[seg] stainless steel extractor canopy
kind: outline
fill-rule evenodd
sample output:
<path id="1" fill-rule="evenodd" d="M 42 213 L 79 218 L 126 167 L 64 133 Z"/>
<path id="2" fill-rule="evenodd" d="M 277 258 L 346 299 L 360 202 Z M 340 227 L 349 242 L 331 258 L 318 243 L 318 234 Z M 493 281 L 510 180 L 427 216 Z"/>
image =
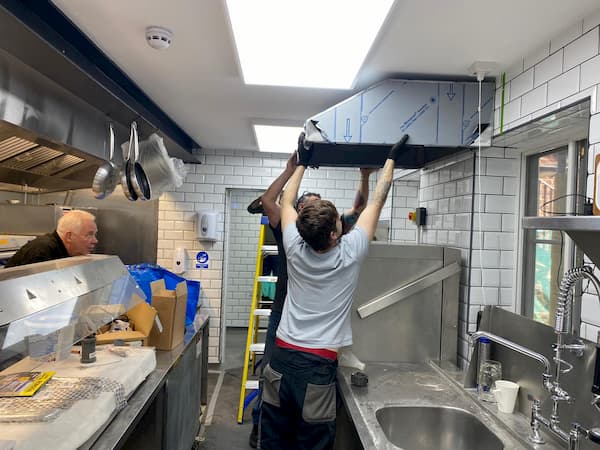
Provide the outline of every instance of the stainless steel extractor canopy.
<path id="1" fill-rule="evenodd" d="M 95 172 L 102 159 L 67 146 L 43 139 L 26 130 L 0 120 L 0 182 L 0 189 L 14 190 L 16 186 L 31 191 L 40 192 L 59 191 L 89 187 Z"/>
<path id="2" fill-rule="evenodd" d="M 419 168 L 436 160 L 466 149 L 473 145 L 481 135 L 481 145 L 490 146 L 494 106 L 495 82 L 481 82 L 481 96 L 478 82 L 429 81 L 389 79 L 375 85 L 308 119 L 305 125 L 307 141 L 313 144 L 313 153 L 310 163 L 316 165 L 378 167 L 382 166 L 391 146 L 405 134 L 410 135 L 405 151 L 396 162 L 396 167 L 409 168 Z M 478 112 L 481 104 L 481 116 Z"/>
<path id="3" fill-rule="evenodd" d="M 4 51 L 0 50 L 0 182 L 10 190 L 14 190 L 14 186 L 33 188 L 43 192 L 82 188 L 91 186 L 91 181 L 97 168 L 104 160 L 107 153 L 107 116 Z M 121 126 L 120 137 L 124 141 L 127 135 L 125 128 Z"/>
<path id="4" fill-rule="evenodd" d="M 129 139 L 129 126 L 135 119 L 142 139 L 154 132 L 160 132 L 170 155 L 188 162 L 199 162 L 190 148 L 184 148 L 174 141 L 169 133 L 161 132 L 154 117 L 149 118 L 138 112 L 140 106 L 126 103 L 67 57 L 77 54 L 72 47 L 53 47 L 57 43 L 41 31 L 47 31 L 54 36 L 47 26 L 42 25 L 43 30 L 37 29 L 27 21 L 26 6 L 17 1 L 13 6 L 26 16 L 19 15 L 5 4 L 0 7 L 0 28 L 8 38 L 0 42 L 0 190 L 39 192 L 59 191 L 91 187 L 97 167 L 108 159 L 109 122 L 113 124 L 117 145 Z M 122 164 L 122 154 L 117 150 L 113 160 L 118 165 Z M 95 71 L 108 78 L 98 67 L 94 66 Z"/>

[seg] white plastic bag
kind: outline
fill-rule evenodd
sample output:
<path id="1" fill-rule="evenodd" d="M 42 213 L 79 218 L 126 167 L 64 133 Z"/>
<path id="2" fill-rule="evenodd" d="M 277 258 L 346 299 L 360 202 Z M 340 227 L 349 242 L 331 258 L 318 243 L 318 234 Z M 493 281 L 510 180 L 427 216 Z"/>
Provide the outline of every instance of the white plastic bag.
<path id="1" fill-rule="evenodd" d="M 140 142 L 140 154 L 139 161 L 145 172 L 152 190 L 152 196 L 156 198 L 166 191 L 175 188 L 180 187 L 183 183 L 186 173 L 185 167 L 182 161 L 175 158 L 170 158 L 164 145 L 163 139 L 153 132 L 146 140 Z"/>
<path id="2" fill-rule="evenodd" d="M 188 169 L 185 165 L 184 161 L 178 158 L 170 158 L 173 165 L 174 170 L 172 175 L 173 185 L 177 188 L 182 186 L 186 177 L 188 173 Z"/>

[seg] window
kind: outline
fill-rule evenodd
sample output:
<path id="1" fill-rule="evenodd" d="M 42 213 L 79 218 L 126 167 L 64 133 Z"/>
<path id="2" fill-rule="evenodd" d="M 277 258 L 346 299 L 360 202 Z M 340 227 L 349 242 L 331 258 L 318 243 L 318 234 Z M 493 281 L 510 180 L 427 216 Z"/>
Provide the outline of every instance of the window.
<path id="1" fill-rule="evenodd" d="M 525 237 L 525 253 L 523 285 L 523 314 L 547 325 L 553 324 L 560 282 L 565 271 L 570 268 L 573 256 L 566 253 L 563 232 L 556 230 L 527 230 Z M 575 167 L 569 167 L 569 147 L 566 146 L 527 157 L 527 187 L 525 209 L 525 216 L 558 216 L 575 214 L 580 208 L 579 192 L 585 189 L 585 184 L 577 174 L 585 175 L 585 171 Z M 572 146 L 572 152 L 578 152 L 576 159 L 578 165 L 585 161 L 585 142 L 580 142 Z M 574 169 L 576 176 L 575 188 L 569 186 L 569 173 Z"/>

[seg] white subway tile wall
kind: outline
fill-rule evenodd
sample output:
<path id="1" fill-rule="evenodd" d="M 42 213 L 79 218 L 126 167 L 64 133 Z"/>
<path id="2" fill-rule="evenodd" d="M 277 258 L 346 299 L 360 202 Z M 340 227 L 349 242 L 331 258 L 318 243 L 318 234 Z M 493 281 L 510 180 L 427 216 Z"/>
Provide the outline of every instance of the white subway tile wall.
<path id="1" fill-rule="evenodd" d="M 505 132 L 534 117 L 538 117 L 585 98 L 591 98 L 591 114 L 589 130 L 589 156 L 587 188 L 587 195 L 591 197 L 593 193 L 594 168 L 591 162 L 600 149 L 600 114 L 597 107 L 600 82 L 600 10 L 565 30 L 530 54 L 524 56 L 524 63 L 522 70 L 517 70 L 522 60 L 506 69 L 506 84 L 505 89 L 509 89 L 511 103 L 504 105 L 504 125 L 496 120 L 494 134 L 499 133 L 501 125 Z M 590 289 L 582 298 L 582 319 L 581 332 L 584 337 L 596 342 L 600 323 L 600 308 L 597 295 Z M 502 256 L 501 268 L 511 267 L 511 262 L 514 257 L 513 251 L 505 251 Z M 524 89 L 528 75 L 527 70 L 534 63 L 534 85 L 529 89 Z M 506 225 L 503 217 L 503 232 L 511 233 L 514 229 L 514 220 L 508 218 Z M 500 209 L 510 206 L 492 201 L 489 206 Z M 496 118 L 500 117 L 501 102 L 495 102 Z M 501 98 L 502 84 L 498 81 L 496 98 Z M 540 89 L 547 88 L 545 101 Z M 508 189 L 515 190 L 518 183 Z M 521 99 L 518 109 L 516 102 Z"/>
<path id="2" fill-rule="evenodd" d="M 223 297 L 223 316 L 226 327 L 247 327 L 249 318 L 256 264 L 257 248 L 260 229 L 261 214 L 251 214 L 247 213 L 247 206 L 263 192 L 262 190 L 252 190 L 228 189 L 229 196 L 227 204 L 227 211 L 228 217 L 225 234 L 227 253 L 224 263 L 228 266 L 225 271 L 227 277 L 223 281 L 225 287 Z"/>
<path id="3" fill-rule="evenodd" d="M 390 231 L 391 241 L 416 244 L 417 230 L 416 225 L 408 219 L 409 212 L 415 210 L 419 205 L 418 199 L 419 191 L 419 181 L 409 181 L 395 180 L 390 193 L 392 209 Z"/>
<path id="4" fill-rule="evenodd" d="M 516 190 L 505 189 L 505 185 L 518 185 L 518 153 L 500 148 L 487 148 L 482 151 L 482 159 L 476 159 L 474 153 L 458 156 L 453 164 L 447 161 L 439 168 L 432 167 L 421 171 L 419 182 L 397 180 L 394 184 L 393 204 L 394 208 L 391 225 L 393 241 L 406 242 L 415 242 L 418 227 L 405 219 L 408 210 L 414 209 L 414 190 L 418 188 L 417 206 L 427 207 L 427 223 L 421 230 L 421 243 L 457 247 L 461 252 L 462 271 L 459 298 L 459 362 L 464 365 L 468 357 L 467 332 L 475 329 L 477 312 L 485 305 L 512 306 L 514 301 L 514 272 L 511 265 L 503 269 L 503 261 L 508 257 L 504 253 L 512 256 L 514 243 L 513 228 L 503 229 L 503 222 L 513 224 L 517 213 Z M 469 281 L 469 266 L 471 266 L 471 277 Z"/>
<path id="5" fill-rule="evenodd" d="M 183 186 L 175 191 L 163 194 L 159 202 L 159 224 L 157 254 L 157 263 L 171 269 L 173 250 L 178 247 L 187 248 L 189 270 L 182 275 L 201 282 L 201 311 L 210 317 L 209 363 L 220 362 L 220 343 L 222 320 L 230 314 L 237 314 L 232 325 L 247 326 L 251 289 L 246 299 L 246 305 L 240 297 L 239 304 L 231 304 L 231 310 L 223 311 L 223 307 L 228 308 L 227 300 L 222 301 L 224 252 L 225 202 L 227 189 L 250 189 L 264 191 L 283 169 L 287 160 L 287 155 L 231 150 L 227 151 L 204 149 L 199 154 L 200 165 L 187 164 L 189 171 Z M 359 170 L 343 168 L 308 169 L 300 189 L 319 193 L 325 198 L 333 201 L 341 212 L 350 208 L 354 199 L 359 179 Z M 203 242 L 196 240 L 195 217 L 199 210 L 212 210 L 218 212 L 217 231 L 217 242 Z M 243 250 L 255 258 L 258 239 L 258 231 L 245 230 L 247 239 L 254 240 L 253 249 Z M 196 268 L 196 254 L 200 251 L 205 251 L 209 254 L 208 268 Z M 374 188 L 377 175 L 372 173 L 369 187 Z M 391 214 L 390 199 L 384 210 L 388 218 Z M 255 221 L 258 217 L 245 213 Z M 246 319 L 243 325 L 240 319 L 245 315 Z M 247 205 L 239 205 L 244 212 Z"/>

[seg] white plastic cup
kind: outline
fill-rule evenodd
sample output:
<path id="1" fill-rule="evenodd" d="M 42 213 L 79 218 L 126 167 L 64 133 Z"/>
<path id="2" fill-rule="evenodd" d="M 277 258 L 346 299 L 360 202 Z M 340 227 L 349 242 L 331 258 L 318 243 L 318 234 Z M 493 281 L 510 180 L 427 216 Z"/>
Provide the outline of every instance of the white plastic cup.
<path id="1" fill-rule="evenodd" d="M 495 383 L 495 388 L 493 392 L 497 402 L 498 410 L 504 413 L 513 413 L 515 407 L 519 386 L 518 384 L 510 381 L 504 380 L 497 380 Z"/>

